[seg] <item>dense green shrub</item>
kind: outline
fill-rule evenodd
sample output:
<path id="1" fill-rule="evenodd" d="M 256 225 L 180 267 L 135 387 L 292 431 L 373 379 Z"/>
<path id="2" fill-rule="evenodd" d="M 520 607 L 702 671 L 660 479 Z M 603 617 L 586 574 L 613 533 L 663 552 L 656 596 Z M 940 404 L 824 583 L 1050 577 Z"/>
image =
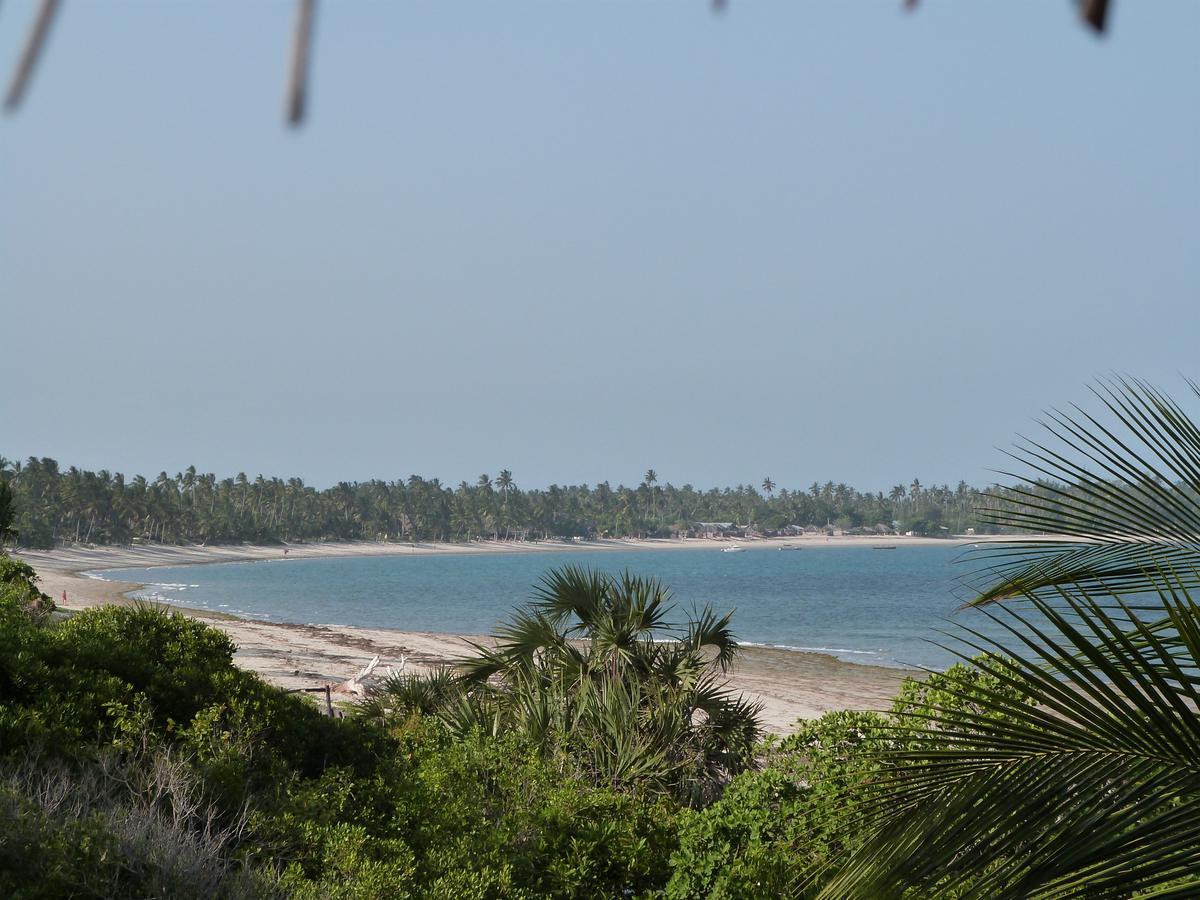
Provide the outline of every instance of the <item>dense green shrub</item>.
<path id="1" fill-rule="evenodd" d="M 909 729 L 924 727 L 929 716 L 938 710 L 943 727 L 951 730 L 963 715 L 980 713 L 978 700 L 983 694 L 1008 696 L 1016 706 L 1031 703 L 1027 695 L 976 668 L 959 664 L 944 673 L 906 679 L 889 714 L 840 711 L 798 723 L 797 731 L 767 753 L 760 768 L 734 778 L 722 798 L 704 810 L 685 813 L 680 820 L 679 847 L 672 860 L 672 875 L 666 896 L 744 898 L 786 893 L 813 896 L 863 840 L 862 810 L 874 795 L 872 781 L 884 772 L 882 758 L 886 752 L 895 766 L 895 752 L 905 749 Z"/>
<path id="2" fill-rule="evenodd" d="M 746 898 L 781 895 L 820 877 L 820 872 L 856 842 L 855 820 L 858 804 L 869 795 L 866 783 L 875 766 L 868 750 L 888 738 L 888 718 L 871 712 L 831 712 L 818 719 L 798 722 L 798 730 L 769 752 L 761 769 L 735 777 L 722 798 L 704 810 L 685 813 L 680 824 L 679 848 L 672 860 L 673 874 L 666 892 L 668 897 Z"/>
<path id="3" fill-rule="evenodd" d="M 676 809 L 669 801 L 593 787 L 520 738 L 455 737 L 442 723 L 417 716 L 382 728 L 366 719 L 328 719 L 304 698 L 287 694 L 232 666 L 233 646 L 222 633 L 183 616 L 148 606 L 93 608 L 57 624 L 32 615 L 25 601 L 33 585 L 28 572 L 0 585 L 0 844 L 0 896 L 87 896 L 500 897 L 650 895 L 667 880 Z M 168 774 L 181 788 L 151 804 L 144 801 Z"/>
<path id="4" fill-rule="evenodd" d="M 32 759 L 0 767 L 0 896 L 23 900 L 81 897 L 257 898 L 272 894 L 271 884 L 232 861 L 228 851 L 240 823 L 222 824 L 204 800 L 201 782 L 181 758 L 163 751 L 145 753 L 106 752 L 90 766 L 70 766 L 58 760 Z"/>
<path id="5" fill-rule="evenodd" d="M 38 577 L 32 567 L 25 563 L 0 553 L 0 593 L 19 609 L 28 617 L 39 623 L 47 621 L 55 609 L 52 599 L 37 587 Z"/>
<path id="6" fill-rule="evenodd" d="M 251 822 L 257 833 L 286 863 L 281 880 L 290 893 L 360 897 L 346 882 L 348 865 L 359 873 L 349 879 L 389 885 L 380 896 L 402 895 L 402 889 L 423 886 L 422 896 L 551 896 L 640 895 L 665 882 L 674 836 L 674 806 L 597 788 L 567 777 L 519 740 L 456 739 L 438 722 L 415 718 L 393 735 L 397 751 L 368 778 L 356 778 L 346 770 L 328 769 L 320 779 L 292 780 L 273 807 L 255 812 Z"/>

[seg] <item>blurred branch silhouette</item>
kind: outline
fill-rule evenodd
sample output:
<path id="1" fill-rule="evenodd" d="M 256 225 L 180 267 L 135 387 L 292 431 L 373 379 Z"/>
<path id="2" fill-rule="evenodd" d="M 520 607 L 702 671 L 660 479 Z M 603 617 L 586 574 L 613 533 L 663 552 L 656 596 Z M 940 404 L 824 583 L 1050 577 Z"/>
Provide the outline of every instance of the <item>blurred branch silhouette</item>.
<path id="1" fill-rule="evenodd" d="M 316 0 L 298 0 L 295 26 L 289 72 L 286 116 L 288 124 L 294 127 L 302 124 L 305 115 L 309 62 L 311 54 L 313 24 Z"/>
<path id="2" fill-rule="evenodd" d="M 59 5 L 59 0 L 42 0 L 29 35 L 24 45 L 11 81 L 5 100 L 5 108 L 10 111 L 15 111 L 20 104 L 44 46 L 51 26 Z"/>
<path id="3" fill-rule="evenodd" d="M 285 123 L 293 128 L 303 124 L 307 111 L 307 98 L 317 0 L 297 0 L 296 13 L 287 76 L 285 108 Z M 48 35 L 60 5 L 60 0 L 42 0 L 14 70 L 5 101 L 7 112 L 15 112 L 22 103 L 38 61 L 44 50 Z M 1108 0 L 1076 0 L 1082 21 L 1097 33 L 1105 32 L 1111 4 Z M 729 0 L 710 0 L 713 13 L 725 12 Z M 906 10 L 915 10 L 920 0 L 902 0 Z"/>

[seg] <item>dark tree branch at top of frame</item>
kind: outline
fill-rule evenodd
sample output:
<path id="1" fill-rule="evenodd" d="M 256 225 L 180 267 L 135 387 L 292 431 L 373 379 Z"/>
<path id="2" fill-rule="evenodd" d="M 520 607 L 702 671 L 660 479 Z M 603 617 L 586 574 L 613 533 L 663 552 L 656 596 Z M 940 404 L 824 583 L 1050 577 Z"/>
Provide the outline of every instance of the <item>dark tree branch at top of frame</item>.
<path id="1" fill-rule="evenodd" d="M 285 106 L 285 123 L 294 128 L 300 126 L 306 118 L 309 75 L 311 61 L 317 0 L 298 0 L 288 63 Z M 4 102 L 5 109 L 12 114 L 20 107 L 39 60 L 43 54 L 51 28 L 61 4 L 59 0 L 42 0 L 38 8 L 15 67 Z M 1105 32 L 1111 4 L 1108 0 L 1077 0 L 1081 20 L 1098 34 Z M 724 13 L 729 5 L 728 0 L 710 0 L 713 13 Z M 911 11 L 917 8 L 920 0 L 902 0 L 904 8 Z"/>

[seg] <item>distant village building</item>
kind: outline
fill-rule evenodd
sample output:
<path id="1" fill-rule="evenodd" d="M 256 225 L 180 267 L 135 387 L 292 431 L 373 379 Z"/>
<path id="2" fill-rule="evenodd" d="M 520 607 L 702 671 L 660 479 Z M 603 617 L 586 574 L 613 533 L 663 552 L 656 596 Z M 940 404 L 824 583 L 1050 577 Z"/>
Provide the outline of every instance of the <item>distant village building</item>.
<path id="1" fill-rule="evenodd" d="M 745 529 L 732 522 L 696 522 L 691 529 L 693 536 L 703 538 L 715 538 L 744 537 Z"/>

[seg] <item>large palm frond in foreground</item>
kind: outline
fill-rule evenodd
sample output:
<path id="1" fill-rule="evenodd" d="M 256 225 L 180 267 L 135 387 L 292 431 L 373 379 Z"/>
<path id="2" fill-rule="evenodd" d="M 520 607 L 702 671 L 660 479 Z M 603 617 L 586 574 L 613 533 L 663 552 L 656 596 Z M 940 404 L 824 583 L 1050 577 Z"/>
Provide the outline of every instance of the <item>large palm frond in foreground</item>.
<path id="1" fill-rule="evenodd" d="M 1057 537 L 1018 537 L 1005 544 L 983 547 L 985 585 L 974 603 L 995 622 L 997 638 L 959 624 L 962 658 L 979 651 L 973 663 L 1012 691 L 982 691 L 963 676 L 951 682 L 957 702 L 899 722 L 890 745 L 878 754 L 885 773 L 866 789 L 871 795 L 863 825 L 869 839 L 824 889 L 824 896 L 1084 897 L 1197 896 L 1200 890 L 1200 688 L 1200 477 L 1200 431 L 1178 404 L 1147 384 L 1123 378 L 1097 387 L 1104 414 L 1054 412 L 1045 423 L 1053 441 L 1027 441 L 1015 455 L 1032 469 L 1032 478 L 1009 493 L 1012 504 L 991 512 L 992 521 Z"/>
<path id="2" fill-rule="evenodd" d="M 1200 560 L 1200 428 L 1177 402 L 1143 381 L 1116 378 L 1092 388 L 1104 410 L 1096 415 L 1073 405 L 1067 411 L 1051 410 L 1043 421 L 1048 440 L 1024 440 L 1011 455 L 1027 471 L 1002 474 L 1026 480 L 1006 491 L 1006 503 L 980 512 L 989 522 L 1030 533 L 1000 544 L 983 545 L 976 555 L 982 562 L 975 605 L 1064 585 L 1099 586 L 1114 593 L 1131 594 L 1147 588 L 1154 572 L 1172 567 L 1190 588 L 1200 584 L 1197 565 Z M 1189 380 L 1190 392 L 1200 397 L 1200 386 Z"/>
<path id="3" fill-rule="evenodd" d="M 1196 896 L 1200 882 L 1187 877 L 1200 869 L 1200 690 L 1191 676 L 1200 655 L 1200 609 L 1179 581 L 1166 575 L 1156 593 L 1188 658 L 1166 645 L 1128 609 L 1119 619 L 1110 611 L 1122 603 L 1115 595 L 1096 596 L 1078 589 L 1060 588 L 1055 602 L 1028 594 L 1031 610 L 1002 609 L 988 613 L 1008 636 L 998 641 L 964 628 L 961 658 L 980 651 L 973 664 L 1013 691 L 987 690 L 967 678 L 951 683 L 948 694 L 961 701 L 900 722 L 882 756 L 886 771 L 872 786 L 865 825 L 874 836 L 826 889 L 823 896 L 885 897 L 915 890 L 913 896 L 1000 897 L 1127 897 L 1138 889 L 1161 888 L 1154 896 Z"/>

